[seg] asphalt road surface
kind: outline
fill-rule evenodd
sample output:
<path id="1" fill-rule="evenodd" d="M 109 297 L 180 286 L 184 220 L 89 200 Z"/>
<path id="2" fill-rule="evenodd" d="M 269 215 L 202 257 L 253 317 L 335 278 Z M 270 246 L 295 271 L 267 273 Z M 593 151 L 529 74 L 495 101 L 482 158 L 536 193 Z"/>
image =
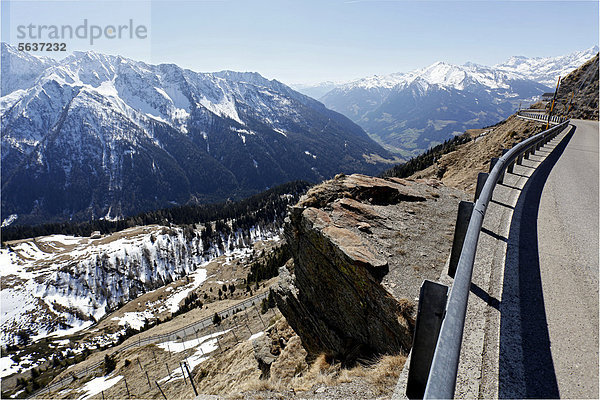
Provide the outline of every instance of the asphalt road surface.
<path id="1" fill-rule="evenodd" d="M 551 359 L 553 366 L 558 394 L 562 398 L 599 398 L 599 306 L 598 299 L 599 249 L 599 157 L 599 122 L 579 120 L 572 120 L 575 130 L 563 153 L 552 168 L 542 189 L 537 222 L 539 269 Z"/>

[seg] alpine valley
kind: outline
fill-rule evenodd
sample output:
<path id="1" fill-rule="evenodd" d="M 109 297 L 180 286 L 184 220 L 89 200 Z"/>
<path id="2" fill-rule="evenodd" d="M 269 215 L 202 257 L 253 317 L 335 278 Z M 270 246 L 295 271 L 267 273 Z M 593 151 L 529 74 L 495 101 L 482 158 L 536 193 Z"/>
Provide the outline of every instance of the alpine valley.
<path id="1" fill-rule="evenodd" d="M 121 57 L 87 52 L 77 52 L 59 61 L 31 55 L 2 42 L 2 95 L 0 102 L 2 137 L 2 212 L 5 223 L 26 224 L 71 220 L 114 219 L 144 211 L 178 204 L 203 203 L 247 196 L 278 184 L 299 179 L 317 182 L 339 173 L 359 172 L 372 174 L 382 171 L 394 158 L 348 118 L 274 80 L 269 80 L 256 73 L 224 71 L 216 73 L 197 73 L 172 64 L 150 65 Z"/>
<path id="2" fill-rule="evenodd" d="M 565 76 L 596 55 L 599 47 L 595 46 L 589 49 L 558 57 L 530 58 L 520 56 L 512 57 L 505 62 L 491 67 L 470 63 L 461 66 L 440 62 L 411 72 L 369 77 L 343 84 L 333 84 L 329 82 L 312 86 L 297 85 L 298 90 L 309 95 L 321 94 L 326 87 L 331 90 L 318 98 L 329 108 L 345 115 L 362 127 L 370 136 L 385 147 L 406 157 L 416 156 L 429 148 L 471 128 L 479 128 L 497 123 L 512 114 L 522 103 L 524 107 L 539 98 L 543 93 L 552 91 L 559 76 Z"/>

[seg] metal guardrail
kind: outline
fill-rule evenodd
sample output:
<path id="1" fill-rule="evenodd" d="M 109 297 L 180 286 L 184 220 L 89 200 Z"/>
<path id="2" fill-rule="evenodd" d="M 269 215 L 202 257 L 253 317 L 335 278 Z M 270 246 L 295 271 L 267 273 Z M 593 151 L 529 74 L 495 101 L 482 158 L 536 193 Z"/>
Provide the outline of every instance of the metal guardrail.
<path id="1" fill-rule="evenodd" d="M 566 121 L 567 119 L 563 117 L 557 115 L 551 116 L 546 114 L 545 110 L 537 110 L 537 112 L 532 110 L 522 110 L 517 113 L 517 116 L 525 119 L 534 120 L 542 122 L 548 122 L 551 124 L 557 125 L 562 123 Z"/>
<path id="2" fill-rule="evenodd" d="M 168 333 L 139 339 L 114 351 L 110 356 L 114 356 L 132 348 L 165 341 L 173 341 L 184 338 L 212 325 L 214 315 L 200 320 Z M 103 367 L 105 361 L 101 360 L 82 369 L 76 372 L 72 372 L 66 377 L 58 381 L 46 386 L 31 394 L 28 398 L 34 398 L 45 392 L 53 392 L 66 386 L 74 381 L 90 374 Z M 258 304 L 262 300 L 268 297 L 269 291 L 259 294 L 238 303 L 216 313 L 221 317 L 234 315 L 236 310 L 244 310 Z"/>
<path id="3" fill-rule="evenodd" d="M 457 268 L 452 288 L 446 305 L 445 314 L 441 327 L 434 354 L 424 395 L 425 400 L 437 398 L 446 399 L 454 398 L 459 360 L 469 293 L 477 245 L 486 210 L 492 196 L 496 183 L 501 180 L 504 174 L 504 170 L 515 162 L 519 163 L 523 156 L 533 152 L 560 133 L 569 124 L 567 120 L 560 124 L 542 132 L 518 144 L 499 158 L 490 172 L 472 212 Z"/>

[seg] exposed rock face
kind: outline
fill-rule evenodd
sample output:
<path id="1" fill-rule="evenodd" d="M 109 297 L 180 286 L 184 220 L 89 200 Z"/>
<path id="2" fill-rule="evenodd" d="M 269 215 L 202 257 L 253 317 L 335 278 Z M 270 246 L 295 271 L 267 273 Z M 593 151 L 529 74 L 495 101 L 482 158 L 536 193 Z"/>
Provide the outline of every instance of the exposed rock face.
<path id="1" fill-rule="evenodd" d="M 292 250 L 294 261 L 280 270 L 280 280 L 276 294 L 277 304 L 291 326 L 300 337 L 308 353 L 313 356 L 323 352 L 350 363 L 361 357 L 368 357 L 374 354 L 407 352 L 412 342 L 412 325 L 410 301 L 398 302 L 380 283 L 389 271 L 388 257 L 369 236 L 373 229 L 381 227 L 384 217 L 380 212 L 384 206 L 408 202 L 412 204 L 426 201 L 427 197 L 411 188 L 411 183 L 398 179 L 383 179 L 357 175 L 345 176 L 341 175 L 310 190 L 290 212 L 284 234 Z"/>

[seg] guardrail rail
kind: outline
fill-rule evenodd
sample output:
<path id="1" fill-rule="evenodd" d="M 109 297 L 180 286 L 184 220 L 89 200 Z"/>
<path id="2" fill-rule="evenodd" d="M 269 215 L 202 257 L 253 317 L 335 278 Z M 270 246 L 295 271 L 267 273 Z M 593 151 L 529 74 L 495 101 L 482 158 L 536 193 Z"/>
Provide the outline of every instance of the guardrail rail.
<path id="1" fill-rule="evenodd" d="M 496 184 L 502 181 L 505 171 L 511 172 L 515 163 L 520 164 L 523 158 L 534 152 L 557 135 L 568 125 L 569 121 L 557 116 L 551 117 L 551 121 L 557 125 L 525 140 L 504 153 L 500 158 L 492 161 L 493 167 L 482 185 L 478 190 L 479 195 L 472 210 L 460 252 L 452 287 L 445 306 L 445 310 L 428 376 L 423 398 L 430 399 L 439 398 L 448 399 L 454 397 L 460 353 L 469 293 L 478 241 L 487 207 L 491 199 Z M 548 115 L 539 114 L 531 117 L 543 122 L 548 122 Z"/>
<path id="2" fill-rule="evenodd" d="M 538 121 L 542 122 L 546 122 L 552 124 L 557 125 L 561 124 L 567 120 L 566 118 L 561 116 L 555 115 L 546 114 L 546 111 L 541 109 L 539 110 L 528 109 L 526 110 L 522 110 L 517 113 L 517 116 L 525 119 Z"/>

